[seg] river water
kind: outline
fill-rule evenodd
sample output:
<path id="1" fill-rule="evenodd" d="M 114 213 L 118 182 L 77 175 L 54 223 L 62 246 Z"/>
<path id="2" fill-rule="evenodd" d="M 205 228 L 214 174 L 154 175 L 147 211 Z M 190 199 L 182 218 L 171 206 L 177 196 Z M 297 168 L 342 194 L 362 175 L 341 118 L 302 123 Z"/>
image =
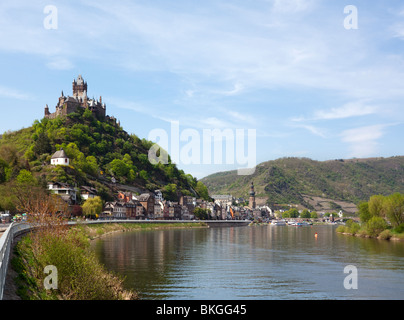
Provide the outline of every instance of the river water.
<path id="1" fill-rule="evenodd" d="M 307 227 L 275 226 L 235 227 L 141 231 L 111 234 L 94 242 L 93 247 L 99 259 L 107 268 L 124 276 L 126 287 L 138 291 L 142 299 L 215 300 L 326 299 L 348 300 L 357 299 L 404 299 L 404 243 L 382 240 L 359 238 L 335 233 L 335 226 L 320 225 Z M 357 277 L 355 282 L 355 273 L 344 273 L 344 268 L 349 265 L 356 267 Z M 345 283 L 352 285 L 357 284 L 357 288 L 346 289 L 343 282 L 348 277 Z"/>

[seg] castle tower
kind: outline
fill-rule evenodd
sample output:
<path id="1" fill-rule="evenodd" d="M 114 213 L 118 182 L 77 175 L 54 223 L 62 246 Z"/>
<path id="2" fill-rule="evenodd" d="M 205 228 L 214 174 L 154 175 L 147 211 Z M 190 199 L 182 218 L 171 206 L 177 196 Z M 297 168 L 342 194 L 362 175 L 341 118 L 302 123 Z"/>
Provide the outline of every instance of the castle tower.
<path id="1" fill-rule="evenodd" d="M 84 81 L 81 75 L 79 75 L 78 78 L 73 81 L 73 97 L 77 98 L 83 101 L 86 101 L 87 99 L 87 82 Z"/>
<path id="2" fill-rule="evenodd" d="M 46 104 L 44 112 L 45 116 L 45 117 L 49 117 L 50 114 L 48 105 Z"/>
<path id="3" fill-rule="evenodd" d="M 249 196 L 249 206 L 251 209 L 255 209 L 256 208 L 255 195 L 254 186 L 252 181 L 251 184 Z"/>

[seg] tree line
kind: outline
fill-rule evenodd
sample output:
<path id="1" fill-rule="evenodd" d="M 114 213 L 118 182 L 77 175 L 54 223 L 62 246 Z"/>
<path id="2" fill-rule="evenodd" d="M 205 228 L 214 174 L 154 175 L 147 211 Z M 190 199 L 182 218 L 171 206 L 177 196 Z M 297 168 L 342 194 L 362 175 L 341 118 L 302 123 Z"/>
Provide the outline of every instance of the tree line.
<path id="1" fill-rule="evenodd" d="M 371 196 L 367 202 L 361 202 L 358 206 L 358 211 L 360 220 L 360 224 L 351 220 L 347 221 L 346 226 L 341 226 L 336 230 L 339 232 L 349 233 L 353 235 L 358 235 L 383 238 L 388 239 L 397 234 L 404 233 L 404 194 L 396 193 L 387 196 L 377 195 Z"/>

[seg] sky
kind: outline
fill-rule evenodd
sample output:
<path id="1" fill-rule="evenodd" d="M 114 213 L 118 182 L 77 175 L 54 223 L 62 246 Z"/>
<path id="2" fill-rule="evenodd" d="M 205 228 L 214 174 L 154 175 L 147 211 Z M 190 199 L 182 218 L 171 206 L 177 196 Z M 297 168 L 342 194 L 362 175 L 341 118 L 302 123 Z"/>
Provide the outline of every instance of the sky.
<path id="1" fill-rule="evenodd" d="M 176 161 L 179 168 L 199 178 L 215 172 L 247 167 L 251 164 L 286 157 L 305 157 L 317 160 L 403 156 L 404 117 L 404 1 L 269 0 L 210 0 L 58 1 L 54 0 L 38 1 L 4 0 L 0 4 L 0 133 L 31 126 L 34 120 L 43 118 L 45 104 L 53 113 L 62 89 L 65 95 L 72 95 L 72 82 L 80 73 L 88 84 L 88 97 L 101 98 L 107 107 L 107 114 L 117 117 L 125 131 L 161 143 L 168 141 L 166 148 L 170 154 L 178 152 Z M 226 142 L 216 148 L 214 143 L 221 140 L 220 136 L 205 143 L 204 133 L 210 132 L 228 133 Z M 206 155 L 205 145 L 211 147 L 211 157 Z M 156 136 L 155 132 L 166 133 L 165 138 Z"/>

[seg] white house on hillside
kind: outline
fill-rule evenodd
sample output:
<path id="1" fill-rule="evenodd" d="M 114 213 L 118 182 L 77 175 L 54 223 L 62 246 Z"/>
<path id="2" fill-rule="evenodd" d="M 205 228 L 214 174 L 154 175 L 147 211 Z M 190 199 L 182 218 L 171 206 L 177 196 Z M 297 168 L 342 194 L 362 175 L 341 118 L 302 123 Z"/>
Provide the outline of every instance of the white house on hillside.
<path id="1" fill-rule="evenodd" d="M 52 157 L 51 160 L 51 165 L 69 165 L 69 159 L 63 149 L 60 150 L 55 152 Z"/>

